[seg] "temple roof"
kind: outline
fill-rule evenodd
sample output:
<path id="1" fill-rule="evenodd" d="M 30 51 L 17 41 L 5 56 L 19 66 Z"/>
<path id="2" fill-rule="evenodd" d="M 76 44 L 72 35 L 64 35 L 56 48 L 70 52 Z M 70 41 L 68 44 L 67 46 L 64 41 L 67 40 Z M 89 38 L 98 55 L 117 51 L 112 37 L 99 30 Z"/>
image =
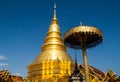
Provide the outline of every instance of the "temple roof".
<path id="1" fill-rule="evenodd" d="M 4 80 L 8 80 L 10 76 L 10 72 L 9 74 L 8 70 L 1 70 L 0 73 L 0 79 Z"/>
<path id="2" fill-rule="evenodd" d="M 103 77 L 105 76 L 105 73 L 98 69 L 90 65 L 89 64 L 89 68 L 88 66 L 90 72 L 94 72 Z"/>
<path id="3" fill-rule="evenodd" d="M 88 67 L 90 73 L 95 74 L 101 77 L 105 77 L 105 73 L 98 69 L 90 65 Z M 81 65 L 78 67 L 82 68 L 80 67 L 84 68 L 84 65 L 80 64 Z"/>

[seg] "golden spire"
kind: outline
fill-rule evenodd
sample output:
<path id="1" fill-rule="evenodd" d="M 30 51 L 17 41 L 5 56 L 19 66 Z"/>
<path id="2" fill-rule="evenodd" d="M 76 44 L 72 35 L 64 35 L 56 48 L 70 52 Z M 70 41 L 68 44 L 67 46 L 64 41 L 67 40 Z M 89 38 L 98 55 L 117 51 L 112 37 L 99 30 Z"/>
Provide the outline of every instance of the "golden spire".
<path id="1" fill-rule="evenodd" d="M 56 3 L 54 3 L 54 15 L 53 20 L 57 20 L 56 15 Z"/>
<path id="2" fill-rule="evenodd" d="M 51 24 L 49 28 L 49 30 L 47 34 L 47 36 L 44 41 L 44 44 L 41 49 L 43 51 L 49 49 L 47 48 L 52 49 L 53 49 L 53 48 L 62 50 L 66 51 L 66 47 L 63 42 L 62 36 L 61 35 L 60 28 L 58 24 L 58 22 L 56 16 L 56 4 L 54 4 L 54 13 L 53 18 Z M 57 47 L 51 47 L 49 46 L 54 46 L 53 45 Z"/>
<path id="3" fill-rule="evenodd" d="M 61 32 L 60 33 L 60 28 L 58 24 L 58 22 L 56 16 L 56 4 L 54 4 L 54 13 L 52 21 L 52 23 L 51 23 L 45 39 L 44 38 L 44 43 L 41 48 L 41 55 L 39 55 L 35 61 L 35 63 L 38 62 L 45 60 L 50 60 L 48 59 L 54 60 L 58 59 L 63 60 L 68 60 L 72 61 L 71 57 L 67 54 L 66 49 L 66 45 L 65 47 L 64 43 Z"/>
<path id="4" fill-rule="evenodd" d="M 56 15 L 56 4 L 54 2 L 54 13 L 53 18 L 51 24 L 58 24 L 58 23 Z"/>

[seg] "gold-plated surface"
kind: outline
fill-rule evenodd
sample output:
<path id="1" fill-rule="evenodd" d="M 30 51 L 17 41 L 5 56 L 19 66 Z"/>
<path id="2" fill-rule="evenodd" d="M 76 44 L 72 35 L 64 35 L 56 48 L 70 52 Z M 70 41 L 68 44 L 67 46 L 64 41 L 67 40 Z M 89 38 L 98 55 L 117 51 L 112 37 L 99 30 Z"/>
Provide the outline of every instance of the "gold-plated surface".
<path id="1" fill-rule="evenodd" d="M 31 82 L 33 79 L 33 81 L 48 82 L 56 82 L 54 81 L 63 82 L 68 82 L 68 79 L 71 74 L 72 70 L 73 72 L 74 67 L 74 63 L 72 59 L 68 53 L 67 55 L 66 49 L 66 45 L 65 47 L 64 42 L 61 35 L 60 28 L 58 24 L 58 22 L 56 16 L 56 5 L 54 5 L 54 15 L 50 26 L 48 32 L 44 41 L 44 43 L 41 48 L 41 52 L 36 58 L 33 63 L 31 63 L 28 67 L 28 80 Z"/>
<path id="2" fill-rule="evenodd" d="M 85 73 L 85 82 L 90 82 L 89 79 L 90 81 L 89 77 L 89 74 L 88 63 L 86 51 L 85 45 L 83 45 L 82 48 L 83 59 L 84 61 L 83 60 L 84 64 L 85 72 L 84 70 Z"/>
<path id="3" fill-rule="evenodd" d="M 71 58 L 66 52 L 58 50 L 48 50 L 46 51 L 45 51 L 38 55 L 39 56 L 35 59 L 34 64 L 41 63 L 44 61 L 55 60 L 59 60 L 64 61 L 62 60 L 67 61 L 73 62 Z"/>
<path id="4" fill-rule="evenodd" d="M 90 48 L 96 46 L 98 43 L 102 42 L 102 38 L 103 38 L 102 32 L 98 29 L 94 27 L 90 26 L 77 26 L 79 27 L 75 27 L 66 32 L 64 37 L 65 41 L 65 44 L 70 47 L 75 48 L 81 48 L 81 46 L 84 42 L 86 44 L 86 48 Z"/>

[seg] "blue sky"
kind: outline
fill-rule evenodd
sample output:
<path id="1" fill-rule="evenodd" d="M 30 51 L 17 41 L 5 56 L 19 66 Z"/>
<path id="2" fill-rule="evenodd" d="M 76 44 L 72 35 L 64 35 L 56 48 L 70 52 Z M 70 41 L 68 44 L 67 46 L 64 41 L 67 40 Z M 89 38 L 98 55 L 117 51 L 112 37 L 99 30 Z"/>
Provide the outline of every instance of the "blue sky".
<path id="1" fill-rule="evenodd" d="M 89 49 L 87 50 L 88 60 L 89 64 L 105 72 L 110 68 L 112 70 L 117 74 L 120 75 L 120 67 L 119 63 L 120 57 L 120 31 L 120 0 L 0 0 L 0 69 L 8 68 L 9 71 L 13 74 L 19 74 L 23 76 L 27 76 L 27 67 L 37 56 L 41 51 L 40 50 L 49 27 L 51 21 L 53 16 L 53 7 L 54 1 L 57 5 L 57 18 L 59 22 L 60 28 L 61 31 L 63 36 L 66 31 L 73 27 L 78 26 L 79 26 L 81 21 L 83 25 L 95 26 L 102 30 L 104 38 L 103 43 L 94 48 Z M 79 63 L 83 63 L 82 57 L 81 50 L 77 50 L 78 57 L 78 61 Z M 68 48 L 68 52 L 74 59 L 74 54 L 75 54 L 74 50 Z"/>

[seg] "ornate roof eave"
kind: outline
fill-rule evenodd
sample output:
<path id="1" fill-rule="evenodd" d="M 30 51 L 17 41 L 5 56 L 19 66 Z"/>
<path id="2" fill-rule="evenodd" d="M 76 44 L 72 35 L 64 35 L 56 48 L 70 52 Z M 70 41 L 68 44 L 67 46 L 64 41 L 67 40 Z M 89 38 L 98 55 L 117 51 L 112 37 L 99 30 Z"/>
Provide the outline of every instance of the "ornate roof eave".
<path id="1" fill-rule="evenodd" d="M 106 72 L 105 77 L 104 79 L 106 79 L 108 77 L 112 78 L 113 80 L 117 80 L 118 79 L 117 75 L 112 70 L 108 69 L 108 71 Z M 108 76 L 109 75 L 109 76 Z"/>
<path id="2" fill-rule="evenodd" d="M 90 75 L 92 75 L 95 74 L 97 76 L 101 78 L 101 77 L 104 78 L 105 77 L 105 74 L 101 71 L 89 65 L 88 65 L 88 68 L 89 68 L 89 73 L 90 73 Z M 99 74 L 94 71 L 97 70 L 100 71 L 102 74 Z M 84 65 L 82 65 L 81 63 L 79 67 L 81 66 L 84 69 Z M 103 75 L 104 74 L 104 75 Z"/>

